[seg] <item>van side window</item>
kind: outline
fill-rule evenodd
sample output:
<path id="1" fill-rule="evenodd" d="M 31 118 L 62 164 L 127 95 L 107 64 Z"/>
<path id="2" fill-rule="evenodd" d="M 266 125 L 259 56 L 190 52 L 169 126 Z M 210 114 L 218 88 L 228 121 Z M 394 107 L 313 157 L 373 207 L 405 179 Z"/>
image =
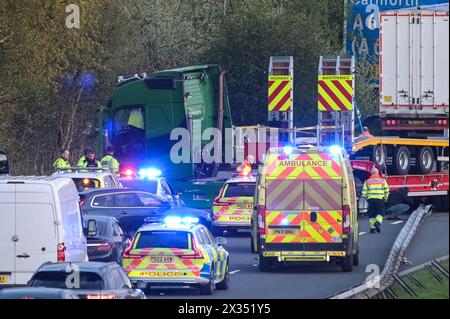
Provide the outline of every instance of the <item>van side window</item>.
<path id="1" fill-rule="evenodd" d="M 110 178 L 109 176 L 105 176 L 104 179 L 105 188 L 113 188 L 111 182 Z"/>

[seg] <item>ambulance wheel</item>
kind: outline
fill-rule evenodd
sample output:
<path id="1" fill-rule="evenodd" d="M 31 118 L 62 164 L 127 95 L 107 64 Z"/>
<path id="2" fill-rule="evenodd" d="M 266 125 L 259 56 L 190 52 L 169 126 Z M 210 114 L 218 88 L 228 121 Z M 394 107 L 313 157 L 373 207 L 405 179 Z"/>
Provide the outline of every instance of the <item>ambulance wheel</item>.
<path id="1" fill-rule="evenodd" d="M 214 236 L 223 236 L 224 230 L 221 228 L 213 225 L 211 229 L 212 232 Z"/>
<path id="2" fill-rule="evenodd" d="M 214 273 L 212 270 L 211 272 L 208 284 L 204 285 L 200 285 L 199 289 L 201 295 L 212 295 L 214 288 L 214 281 L 213 276 L 214 278 Z"/>
<path id="3" fill-rule="evenodd" d="M 411 161 L 410 153 L 409 149 L 405 146 L 400 146 L 396 152 L 395 155 L 395 166 L 397 174 L 401 175 L 405 175 L 409 173 Z"/>
<path id="4" fill-rule="evenodd" d="M 356 253 L 353 257 L 353 266 L 358 266 L 359 264 L 359 246 Z"/>
<path id="5" fill-rule="evenodd" d="M 354 256 L 353 254 L 349 254 L 351 255 L 345 257 L 342 259 L 341 268 L 342 272 L 352 272 L 353 270 L 354 260 Z"/>
<path id="6" fill-rule="evenodd" d="M 255 241 L 253 235 L 251 235 L 251 253 L 255 253 L 259 252 L 257 250 Z"/>
<path id="7" fill-rule="evenodd" d="M 272 258 L 268 257 L 263 257 L 261 253 L 259 255 L 259 270 L 262 272 L 270 272 L 272 267 Z"/>
<path id="8" fill-rule="evenodd" d="M 219 282 L 221 283 L 216 284 L 216 289 L 221 290 L 228 290 L 229 288 L 229 283 L 230 279 L 229 274 L 229 266 L 227 262 L 224 278 L 223 281 Z"/>

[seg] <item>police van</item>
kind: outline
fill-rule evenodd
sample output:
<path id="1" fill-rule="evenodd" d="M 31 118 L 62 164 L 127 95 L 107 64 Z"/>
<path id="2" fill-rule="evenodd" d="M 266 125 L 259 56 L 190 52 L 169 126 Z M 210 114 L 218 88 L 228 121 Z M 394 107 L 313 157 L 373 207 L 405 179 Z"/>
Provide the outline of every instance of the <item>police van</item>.
<path id="1" fill-rule="evenodd" d="M 339 263 L 343 272 L 351 272 L 359 262 L 357 207 L 355 184 L 349 159 L 344 150 L 337 146 L 325 147 L 306 147 L 270 148 L 259 171 L 255 196 L 255 205 L 252 216 L 252 251 L 259 253 L 259 271 L 270 271 L 274 264 L 284 262 L 322 261 Z"/>

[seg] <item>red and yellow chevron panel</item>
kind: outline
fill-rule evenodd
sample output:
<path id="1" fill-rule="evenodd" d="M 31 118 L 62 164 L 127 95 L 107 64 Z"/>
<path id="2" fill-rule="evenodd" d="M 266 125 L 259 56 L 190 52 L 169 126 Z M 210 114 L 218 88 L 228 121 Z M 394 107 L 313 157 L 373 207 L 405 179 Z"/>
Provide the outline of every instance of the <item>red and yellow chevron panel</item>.
<path id="1" fill-rule="evenodd" d="M 326 179 L 322 180 L 318 179 L 319 180 L 308 180 L 304 182 L 304 209 L 312 211 L 323 210 L 338 210 L 342 208 L 342 180 L 338 179 Z"/>
<path id="2" fill-rule="evenodd" d="M 270 154 L 266 163 L 263 174 L 269 179 L 299 179 L 303 180 L 314 179 L 342 179 L 342 170 L 339 162 L 335 160 L 325 153 L 317 153 L 315 154 L 293 154 L 287 157 L 282 155 L 274 154 Z"/>
<path id="3" fill-rule="evenodd" d="M 353 111 L 353 75 L 320 75 L 318 81 L 318 107 L 319 111 Z"/>
<path id="4" fill-rule="evenodd" d="M 273 76 L 269 76 L 268 100 L 268 110 L 272 112 L 273 111 L 277 111 L 284 112 L 292 110 L 292 88 L 293 80 L 291 76 L 281 76 L 277 75 L 277 76 L 271 75 Z"/>
<path id="5" fill-rule="evenodd" d="M 314 222 L 311 217 L 312 212 L 306 211 L 300 211 L 296 213 L 291 213 L 279 211 L 266 211 L 266 243 L 335 243 L 342 242 L 343 229 L 342 228 L 342 211 L 320 211 L 316 212 L 316 219 Z"/>

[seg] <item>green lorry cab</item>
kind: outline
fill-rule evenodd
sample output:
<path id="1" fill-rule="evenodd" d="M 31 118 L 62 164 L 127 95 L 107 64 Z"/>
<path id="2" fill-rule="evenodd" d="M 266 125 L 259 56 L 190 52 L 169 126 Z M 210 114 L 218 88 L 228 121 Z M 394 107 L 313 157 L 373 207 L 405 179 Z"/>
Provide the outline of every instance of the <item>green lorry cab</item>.
<path id="1" fill-rule="evenodd" d="M 186 193 L 183 197 L 189 206 L 191 200 L 195 202 L 193 207 L 211 208 L 213 196 L 223 183 L 215 181 L 205 182 L 205 178 L 212 178 L 217 170 L 217 163 L 205 163 L 200 155 L 205 146 L 211 142 L 207 129 L 212 128 L 219 129 L 223 134 L 226 128 L 232 128 L 232 123 L 227 91 L 222 69 L 219 65 L 201 65 L 157 72 L 147 75 L 120 78 L 116 89 L 107 106 L 101 108 L 98 141 L 98 151 L 103 154 L 107 146 L 112 145 L 115 149 L 115 156 L 119 159 L 121 172 L 138 173 L 141 169 L 154 168 L 169 180 L 178 189 Z M 184 142 L 188 146 L 184 148 L 178 147 Z M 224 162 L 224 152 L 220 152 Z M 192 186 L 187 190 L 187 182 Z M 201 180 L 195 184 L 192 180 Z M 221 138 L 223 146 L 225 138 Z"/>

